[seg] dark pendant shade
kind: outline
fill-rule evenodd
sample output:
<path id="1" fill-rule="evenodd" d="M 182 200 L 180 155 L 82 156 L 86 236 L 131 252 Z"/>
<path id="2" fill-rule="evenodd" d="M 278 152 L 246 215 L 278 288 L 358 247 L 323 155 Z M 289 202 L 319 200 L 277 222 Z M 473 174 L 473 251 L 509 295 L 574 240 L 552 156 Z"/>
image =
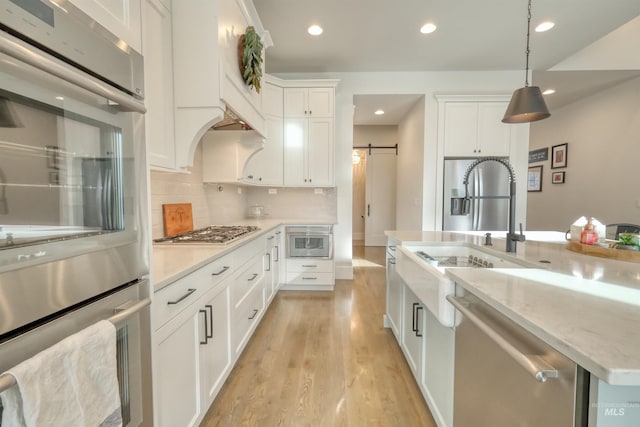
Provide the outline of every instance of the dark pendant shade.
<path id="1" fill-rule="evenodd" d="M 508 123 L 524 123 L 536 121 L 544 119 L 550 116 L 541 92 L 540 88 L 536 86 L 526 86 L 514 91 L 510 102 L 503 118 L 501 122 Z"/>

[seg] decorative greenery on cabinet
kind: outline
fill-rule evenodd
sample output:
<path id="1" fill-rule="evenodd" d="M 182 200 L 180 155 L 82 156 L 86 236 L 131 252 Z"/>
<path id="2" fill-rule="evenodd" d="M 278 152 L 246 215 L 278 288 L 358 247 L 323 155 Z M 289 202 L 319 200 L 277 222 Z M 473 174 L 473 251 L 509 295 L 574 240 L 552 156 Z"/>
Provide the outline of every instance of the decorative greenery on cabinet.
<path id="1" fill-rule="evenodd" d="M 254 26 L 248 26 L 244 35 L 240 36 L 238 45 L 240 65 L 240 70 L 246 84 L 250 87 L 253 87 L 259 94 L 261 87 L 262 67 L 263 57 L 262 59 L 263 44 L 259 36 L 255 31 Z"/>

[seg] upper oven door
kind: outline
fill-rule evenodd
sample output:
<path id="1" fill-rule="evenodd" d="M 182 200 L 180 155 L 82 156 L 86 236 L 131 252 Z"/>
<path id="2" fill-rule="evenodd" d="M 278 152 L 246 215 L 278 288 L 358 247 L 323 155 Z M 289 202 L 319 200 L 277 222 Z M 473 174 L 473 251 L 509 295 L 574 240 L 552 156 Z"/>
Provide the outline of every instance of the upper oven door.
<path id="1" fill-rule="evenodd" d="M 0 30 L 0 301 L 10 301 L 9 314 L 0 323 L 0 334 L 35 317 L 46 315 L 148 274 L 145 151 L 144 144 L 143 105 L 133 98 Z M 33 295 L 40 295 L 51 306 L 27 315 L 25 306 L 33 305 Z"/>

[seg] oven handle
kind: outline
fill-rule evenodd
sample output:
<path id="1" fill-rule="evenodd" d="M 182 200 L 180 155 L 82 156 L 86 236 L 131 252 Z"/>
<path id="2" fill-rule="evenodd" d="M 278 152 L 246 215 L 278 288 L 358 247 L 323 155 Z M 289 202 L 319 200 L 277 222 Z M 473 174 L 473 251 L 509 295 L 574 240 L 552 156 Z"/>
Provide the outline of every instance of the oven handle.
<path id="1" fill-rule="evenodd" d="M 124 310 L 120 311 L 107 319 L 105 319 L 117 326 L 122 322 L 132 315 L 136 313 L 145 307 L 151 305 L 151 299 L 147 298 L 139 301 L 128 308 Z M 16 380 L 12 375 L 8 374 L 2 374 L 0 377 L 0 394 L 16 384 Z"/>
<path id="2" fill-rule="evenodd" d="M 1 52 L 15 59 L 41 70 L 93 93 L 104 97 L 118 105 L 120 110 L 142 113 L 146 112 L 144 104 L 133 97 L 110 86 L 95 78 L 89 76 L 75 68 L 41 53 L 23 42 L 9 35 L 3 35 L 0 39 L 0 52 Z"/>

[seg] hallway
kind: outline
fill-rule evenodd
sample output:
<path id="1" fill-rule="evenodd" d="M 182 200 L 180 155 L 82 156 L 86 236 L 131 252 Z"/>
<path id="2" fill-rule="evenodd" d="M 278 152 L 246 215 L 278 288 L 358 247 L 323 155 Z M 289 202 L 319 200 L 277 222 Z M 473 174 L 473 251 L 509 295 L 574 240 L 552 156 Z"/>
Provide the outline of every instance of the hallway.
<path id="1" fill-rule="evenodd" d="M 274 300 L 203 421 L 201 426 L 289 426 L 293 427 L 374 426 L 430 427 L 435 424 L 398 345 L 390 330 L 382 327 L 385 302 L 385 247 L 354 246 L 354 280 L 336 280 L 335 292 L 280 291 Z"/>

